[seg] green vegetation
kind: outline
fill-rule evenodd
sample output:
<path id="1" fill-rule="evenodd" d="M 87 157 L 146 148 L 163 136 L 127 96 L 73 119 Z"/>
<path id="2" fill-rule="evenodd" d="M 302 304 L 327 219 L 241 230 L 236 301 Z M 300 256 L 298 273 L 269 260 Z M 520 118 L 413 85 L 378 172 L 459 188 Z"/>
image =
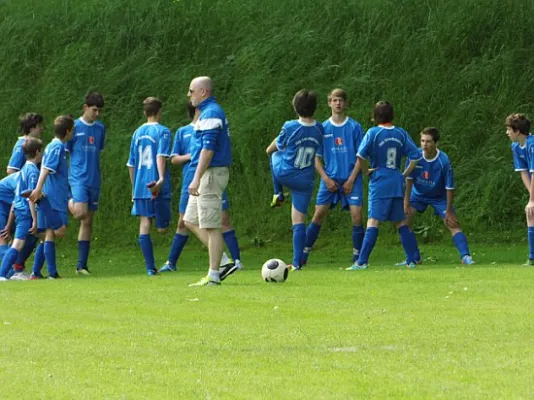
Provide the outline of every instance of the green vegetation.
<path id="1" fill-rule="evenodd" d="M 93 88 L 103 92 L 107 103 L 103 118 L 108 127 L 102 206 L 96 221 L 96 236 L 129 242 L 136 236 L 136 224 L 130 216 L 130 194 L 126 162 L 130 134 L 142 121 L 141 100 L 150 94 L 163 98 L 166 107 L 163 122 L 174 129 L 186 122 L 184 107 L 187 86 L 191 78 L 204 73 L 216 79 L 217 95 L 228 114 L 232 132 L 234 161 L 230 189 L 234 223 L 241 237 L 266 241 L 286 231 L 289 219 L 286 213 L 270 214 L 267 209 L 271 191 L 265 148 L 285 120 L 293 117 L 290 102 L 293 93 L 301 87 L 316 88 L 324 101 L 318 113 L 319 119 L 327 118 L 326 93 L 335 86 L 345 87 L 352 97 L 351 114 L 369 128 L 371 106 L 377 99 L 389 99 L 397 109 L 397 124 L 406 127 L 417 141 L 420 128 L 431 124 L 442 128 L 442 148 L 449 154 L 455 167 L 458 191 L 457 210 L 468 231 L 483 233 L 517 230 L 524 220 L 522 211 L 526 193 L 512 167 L 508 140 L 504 133 L 504 116 L 513 111 L 532 112 L 534 49 L 534 26 L 530 21 L 534 3 L 525 1 L 471 0 L 456 2 L 402 0 L 277 2 L 229 0 L 221 1 L 165 0 L 98 0 L 83 2 L 60 0 L 5 0 L 0 3 L 0 95 L 3 103 L 0 109 L 2 169 L 6 164 L 16 136 L 17 118 L 22 111 L 33 110 L 44 113 L 49 127 L 53 117 L 60 113 L 79 114 L 84 93 Z M 333 233 L 342 217 L 338 212 L 325 229 Z M 427 215 L 419 224 L 433 227 Z M 179 185 L 177 171 L 174 178 L 176 191 Z"/>
<path id="2" fill-rule="evenodd" d="M 400 246 L 392 251 L 381 247 L 368 271 L 348 272 L 340 269 L 348 263 L 333 263 L 330 250 L 314 254 L 313 263 L 302 272 L 291 273 L 286 284 L 262 283 L 258 266 L 273 254 L 264 250 L 247 253 L 245 270 L 230 277 L 219 287 L 187 288 L 205 272 L 206 254 L 186 250 L 180 271 L 151 279 L 145 276 L 138 254 L 101 251 L 92 258 L 94 275 L 89 278 L 72 277 L 72 269 L 59 269 L 68 279 L 56 281 L 4 282 L 0 289 L 2 350 L 0 354 L 1 399 L 50 399 L 93 398 L 122 399 L 193 399 L 204 398 L 253 399 L 441 398 L 446 399 L 529 398 L 533 397 L 534 341 L 532 334 L 532 268 L 519 267 L 517 251 L 510 257 L 515 266 L 501 262 L 509 250 L 502 247 L 480 247 L 475 255 L 480 264 L 462 268 L 452 247 L 425 247 L 425 256 L 439 256 L 439 262 L 428 261 L 414 271 L 391 266 L 402 257 Z M 74 253 L 63 254 L 64 265 L 74 265 Z M 291 253 L 287 245 L 276 256 Z"/>

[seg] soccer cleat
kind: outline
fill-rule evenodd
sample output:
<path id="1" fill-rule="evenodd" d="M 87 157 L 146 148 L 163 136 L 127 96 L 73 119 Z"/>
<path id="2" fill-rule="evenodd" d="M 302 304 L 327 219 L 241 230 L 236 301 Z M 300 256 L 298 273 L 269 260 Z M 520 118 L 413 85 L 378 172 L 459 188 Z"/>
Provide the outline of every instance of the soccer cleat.
<path id="1" fill-rule="evenodd" d="M 46 279 L 53 280 L 61 279 L 61 278 L 57 272 L 56 274 L 48 276 L 48 278 Z"/>
<path id="2" fill-rule="evenodd" d="M 222 281 L 235 272 L 239 269 L 237 265 L 233 263 L 229 263 L 225 265 L 220 267 L 219 270 L 220 276 L 220 280 Z"/>
<path id="3" fill-rule="evenodd" d="M 534 266 L 534 259 L 531 259 L 529 258 L 526 263 L 522 264 L 522 266 Z"/>
<path id="4" fill-rule="evenodd" d="M 219 282 L 215 281 L 213 281 L 209 275 L 207 275 L 198 281 L 198 282 L 187 285 L 190 287 L 210 286 L 216 286 L 221 284 L 219 280 Z"/>
<path id="5" fill-rule="evenodd" d="M 291 271 L 302 271 L 303 266 L 296 266 L 292 264 L 288 264 L 287 267 L 288 265 L 288 270 Z"/>
<path id="6" fill-rule="evenodd" d="M 18 281 L 22 281 L 29 280 L 29 275 L 26 274 L 22 272 L 17 272 L 9 279 L 11 280 Z"/>
<path id="7" fill-rule="evenodd" d="M 236 259 L 235 262 L 235 264 L 238 270 L 242 270 L 244 267 L 242 262 L 238 259 Z"/>
<path id="8" fill-rule="evenodd" d="M 29 280 L 41 280 L 45 278 L 41 275 L 37 275 L 33 273 L 29 276 Z"/>
<path id="9" fill-rule="evenodd" d="M 368 269 L 368 264 L 365 264 L 359 265 L 356 261 L 353 265 L 345 269 L 348 271 L 355 271 Z"/>
<path id="10" fill-rule="evenodd" d="M 5 277 L 0 277 L 0 282 L 8 281 L 9 279 Z"/>
<path id="11" fill-rule="evenodd" d="M 401 266 L 403 267 L 408 265 L 407 260 L 405 260 L 401 262 L 395 264 L 395 266 Z M 419 261 L 415 261 L 414 264 L 419 265 L 423 264 L 423 261 L 421 260 L 417 260 Z"/>
<path id="12" fill-rule="evenodd" d="M 462 257 L 462 264 L 468 265 L 472 265 L 476 263 L 475 262 L 471 256 L 472 255 L 466 255 Z"/>
<path id="13" fill-rule="evenodd" d="M 406 268 L 410 269 L 414 269 L 416 268 L 416 264 L 415 262 L 411 262 L 406 264 Z"/>
<path id="14" fill-rule="evenodd" d="M 283 193 L 278 193 L 280 194 L 274 194 L 270 205 L 271 208 L 277 208 L 282 206 L 285 200 L 285 197 Z"/>
<path id="15" fill-rule="evenodd" d="M 76 273 L 78 275 L 82 275 L 87 276 L 91 275 L 91 273 L 88 269 L 87 267 L 83 267 L 79 268 L 77 266 Z"/>
<path id="16" fill-rule="evenodd" d="M 168 260 L 159 270 L 158 272 L 160 273 L 169 272 L 173 272 L 177 271 L 178 268 L 177 267 L 172 265 Z"/>
<path id="17" fill-rule="evenodd" d="M 157 270 L 155 269 L 151 269 L 147 270 L 147 275 L 150 276 L 157 276 L 159 275 Z"/>

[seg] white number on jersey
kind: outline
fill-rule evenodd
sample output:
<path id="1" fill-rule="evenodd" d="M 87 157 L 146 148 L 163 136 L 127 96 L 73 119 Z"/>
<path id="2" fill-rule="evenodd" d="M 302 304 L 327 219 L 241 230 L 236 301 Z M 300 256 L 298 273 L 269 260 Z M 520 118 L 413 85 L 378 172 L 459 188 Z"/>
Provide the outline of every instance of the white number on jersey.
<path id="1" fill-rule="evenodd" d="M 387 153 L 386 168 L 393 169 L 397 169 L 396 161 L 397 155 L 397 148 L 393 147 L 387 149 Z"/>
<path id="2" fill-rule="evenodd" d="M 297 155 L 296 155 L 294 164 L 295 168 L 302 169 L 306 168 L 312 165 L 314 159 L 315 153 L 315 148 L 311 147 L 302 147 L 298 149 Z"/>
<path id="3" fill-rule="evenodd" d="M 147 169 L 151 169 L 153 166 L 153 161 L 152 150 L 151 146 L 146 146 L 143 150 L 142 146 L 139 146 L 138 151 L 138 153 L 140 157 L 138 165 L 138 169 L 139 171 L 142 167 L 146 167 Z"/>

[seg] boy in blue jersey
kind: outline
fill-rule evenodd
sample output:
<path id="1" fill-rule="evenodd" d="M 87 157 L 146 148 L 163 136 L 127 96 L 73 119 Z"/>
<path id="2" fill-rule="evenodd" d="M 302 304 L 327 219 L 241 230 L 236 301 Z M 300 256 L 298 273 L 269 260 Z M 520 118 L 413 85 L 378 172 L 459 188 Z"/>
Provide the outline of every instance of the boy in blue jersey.
<path id="1" fill-rule="evenodd" d="M 159 272 L 171 272 L 177 270 L 177 261 L 189 237 L 189 231 L 185 225 L 183 219 L 189 198 L 188 188 L 194 176 L 195 168 L 191 168 L 191 155 L 192 147 L 198 144 L 194 137 L 194 126 L 201 112 L 188 101 L 187 108 L 188 115 L 192 123 L 178 129 L 175 135 L 171 152 L 171 163 L 175 165 L 182 165 L 182 185 L 179 204 L 179 218 L 175 235 L 171 247 L 167 262 L 160 268 Z M 242 269 L 242 264 L 240 258 L 240 251 L 237 239 L 233 228 L 230 223 L 228 212 L 229 204 L 225 190 L 223 194 L 222 211 L 222 227 L 223 237 L 231 253 L 234 263 L 230 263 L 227 256 L 224 252 L 221 260 L 220 279 L 223 280 L 237 269 Z M 201 230 L 202 235 L 200 239 L 207 246 L 208 240 L 205 230 Z"/>
<path id="2" fill-rule="evenodd" d="M 7 176 L 0 181 L 0 230 L 1 228 L 0 237 L 0 261 L 2 260 L 5 253 L 9 247 L 9 238 L 11 231 L 11 223 L 8 223 L 16 189 L 18 174 L 14 173 Z"/>
<path id="3" fill-rule="evenodd" d="M 79 254 L 76 269 L 76 274 L 89 275 L 90 273 L 87 264 L 90 248 L 94 214 L 98 209 L 98 203 L 100 195 L 101 180 L 100 161 L 100 154 L 104 148 L 106 131 L 103 123 L 97 120 L 104 105 L 104 100 L 102 95 L 96 92 L 91 92 L 85 97 L 82 116 L 75 121 L 75 133 L 71 140 L 65 143 L 66 151 L 70 153 L 69 180 L 72 196 L 69 202 L 69 209 L 73 217 L 80 220 L 80 226 L 78 236 L 78 250 Z"/>
<path id="4" fill-rule="evenodd" d="M 224 192 L 228 184 L 231 161 L 231 146 L 227 118 L 221 106 L 217 103 L 213 93 L 213 83 L 210 77 L 197 77 L 190 82 L 188 96 L 192 105 L 200 110 L 200 114 L 194 126 L 194 143 L 191 149 L 191 162 L 190 167 L 196 170 L 189 186 L 189 197 L 184 217 L 186 227 L 200 239 L 207 237 L 207 245 L 209 253 L 209 268 L 208 275 L 189 286 L 199 286 L 220 285 L 221 281 L 220 264 L 223 254 L 222 215 L 221 211 Z"/>
<path id="5" fill-rule="evenodd" d="M 451 233 L 453 242 L 458 249 L 462 263 L 468 265 L 474 264 L 469 249 L 466 236 L 461 229 L 453 208 L 454 188 L 453 170 L 448 157 L 445 153 L 437 148 L 440 137 L 438 129 L 431 127 L 423 128 L 420 139 L 422 154 L 422 158 L 414 170 L 407 178 L 404 204 L 405 210 L 408 216 L 407 221 L 411 229 L 415 212 L 424 212 L 428 206 L 432 207 L 436 215 L 440 216 Z M 417 249 L 415 256 L 415 263 L 420 262 L 420 255 Z M 405 261 L 396 265 L 406 265 Z"/>
<path id="6" fill-rule="evenodd" d="M 293 264 L 289 267 L 294 270 L 300 270 L 306 238 L 305 218 L 314 187 L 315 173 L 314 163 L 316 154 L 322 145 L 325 132 L 323 126 L 313 118 L 316 109 L 317 101 L 316 93 L 312 91 L 300 90 L 295 95 L 292 103 L 298 119 L 285 122 L 277 138 L 270 144 L 266 150 L 271 159 L 271 165 L 274 189 L 274 200 L 283 201 L 283 186 L 288 187 L 292 192 L 292 206 L 291 217 L 293 229 Z"/>
<path id="7" fill-rule="evenodd" d="M 39 170 L 37 166 L 41 161 L 42 155 L 42 144 L 41 140 L 29 136 L 25 141 L 22 147 L 26 161 L 20 172 L 16 174 L 17 178 L 17 184 L 13 204 L 13 209 L 16 227 L 13 241 L 11 246 L 4 256 L 0 268 L 0 281 L 6 281 L 9 272 L 19 253 L 23 248 L 28 237 L 33 236 L 37 233 L 37 214 L 35 204 L 20 194 L 33 190 L 36 186 L 39 176 Z M 28 278 L 20 272 L 13 275 L 12 280 L 23 280 Z"/>
<path id="8" fill-rule="evenodd" d="M 60 277 L 57 271 L 55 241 L 56 237 L 63 237 L 66 233 L 68 222 L 68 200 L 70 196 L 68 181 L 68 167 L 64 143 L 71 139 L 74 131 L 74 121 L 71 115 L 63 115 L 56 118 L 54 122 L 54 138 L 45 148 L 39 179 L 35 188 L 30 195 L 30 200 L 38 204 L 38 211 L 41 215 L 38 228 L 45 231 L 45 242 L 39 246 L 36 252 L 36 257 L 43 257 L 46 261 L 50 279 L 56 279 Z M 40 268 L 43 264 L 36 262 L 39 268 L 33 268 L 32 277 L 36 279 L 42 278 Z"/>
<path id="9" fill-rule="evenodd" d="M 531 177 L 534 172 L 534 137 L 530 135 L 530 129 L 531 123 L 525 114 L 515 113 L 508 116 L 505 121 L 506 128 L 506 132 L 512 142 L 511 146 L 515 171 L 519 172 L 524 185 L 529 193 L 529 201 L 525 209 L 528 230 L 527 231 L 529 247 L 529 254 L 528 259 L 524 266 L 534 266 L 534 182 Z"/>
<path id="10" fill-rule="evenodd" d="M 133 133 L 128 162 L 129 173 L 132 186 L 132 194 L 133 202 L 132 215 L 140 217 L 140 231 L 139 242 L 145 261 L 148 276 L 157 275 L 150 232 L 153 218 L 158 231 L 164 232 L 168 227 L 171 217 L 170 205 L 171 191 L 170 181 L 166 164 L 167 159 L 170 154 L 170 129 L 160 124 L 162 109 L 162 102 L 158 98 L 148 97 L 143 102 L 143 108 L 147 121 Z"/>
<path id="11" fill-rule="evenodd" d="M 13 148 L 11 157 L 8 163 L 7 170 L 7 174 L 11 174 L 20 170 L 25 163 L 26 159 L 23 152 L 22 147 L 27 137 L 34 137 L 40 139 L 44 128 L 43 124 L 44 120 L 40 114 L 34 113 L 25 113 L 20 119 L 19 124 L 20 128 L 19 131 L 22 135 L 18 139 Z"/>
<path id="12" fill-rule="evenodd" d="M 414 256 L 417 250 L 417 243 L 407 224 L 403 205 L 404 191 L 404 178 L 412 172 L 421 156 L 414 142 L 405 130 L 392 124 L 394 113 L 392 105 L 384 101 L 380 101 L 373 107 L 373 119 L 377 126 L 368 130 L 358 150 L 358 156 L 361 160 L 362 171 L 370 171 L 367 229 L 358 259 L 348 270 L 360 270 L 368 268 L 368 262 L 370 254 L 376 243 L 379 223 L 385 221 L 392 221 L 398 229 L 402 246 L 405 252 L 407 261 L 407 267 L 415 268 L 415 261 Z M 409 168 L 403 174 L 400 170 L 403 155 L 411 160 Z M 369 162 L 371 169 L 367 170 Z"/>
<path id="13" fill-rule="evenodd" d="M 317 195 L 315 213 L 306 233 L 306 243 L 301 264 L 306 264 L 311 249 L 318 237 L 321 226 L 330 208 L 334 208 L 339 202 L 344 210 L 350 210 L 353 225 L 352 229 L 353 255 L 352 262 L 356 261 L 360 251 L 364 235 L 364 230 L 362 224 L 362 211 L 363 183 L 358 160 L 356 154 L 363 137 L 362 125 L 346 115 L 347 95 L 343 89 L 334 89 L 328 96 L 328 104 L 332 112 L 331 118 L 323 122 L 324 132 L 323 143 L 317 152 L 315 160 L 315 167 L 321 177 L 320 187 Z"/>

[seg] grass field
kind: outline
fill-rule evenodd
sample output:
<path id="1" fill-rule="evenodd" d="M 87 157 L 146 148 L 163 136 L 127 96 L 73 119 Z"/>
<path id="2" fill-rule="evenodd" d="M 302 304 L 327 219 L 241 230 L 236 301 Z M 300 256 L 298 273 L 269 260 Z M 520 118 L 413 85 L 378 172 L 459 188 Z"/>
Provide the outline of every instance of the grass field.
<path id="1" fill-rule="evenodd" d="M 275 256 L 272 249 L 249 249 L 244 253 L 245 270 L 232 276 L 220 287 L 190 288 L 186 285 L 205 273 L 206 253 L 193 246 L 184 255 L 180 272 L 153 278 L 144 276 L 140 251 L 101 250 L 92 257 L 93 277 L 75 278 L 71 269 L 59 268 L 66 279 L 55 281 L 7 282 L 0 287 L 0 335 L 3 345 L 0 354 L 0 398 L 5 399 L 75 399 L 92 398 L 106 399 L 265 398 L 274 399 L 309 398 L 533 398 L 534 390 L 533 286 L 534 268 L 520 267 L 525 247 L 478 247 L 474 254 L 479 263 L 471 268 L 458 265 L 452 246 L 423 246 L 427 262 L 414 271 L 390 266 L 402 256 L 400 247 L 378 247 L 373 255 L 372 269 L 350 273 L 341 269 L 347 265 L 331 261 L 343 259 L 332 246 L 315 253 L 307 270 L 291 274 L 286 284 L 263 284 L 258 271 L 263 260 Z M 74 251 L 60 256 L 64 265 L 74 265 Z M 290 251 L 282 245 L 281 256 Z M 157 254 L 162 261 L 166 253 Z"/>

